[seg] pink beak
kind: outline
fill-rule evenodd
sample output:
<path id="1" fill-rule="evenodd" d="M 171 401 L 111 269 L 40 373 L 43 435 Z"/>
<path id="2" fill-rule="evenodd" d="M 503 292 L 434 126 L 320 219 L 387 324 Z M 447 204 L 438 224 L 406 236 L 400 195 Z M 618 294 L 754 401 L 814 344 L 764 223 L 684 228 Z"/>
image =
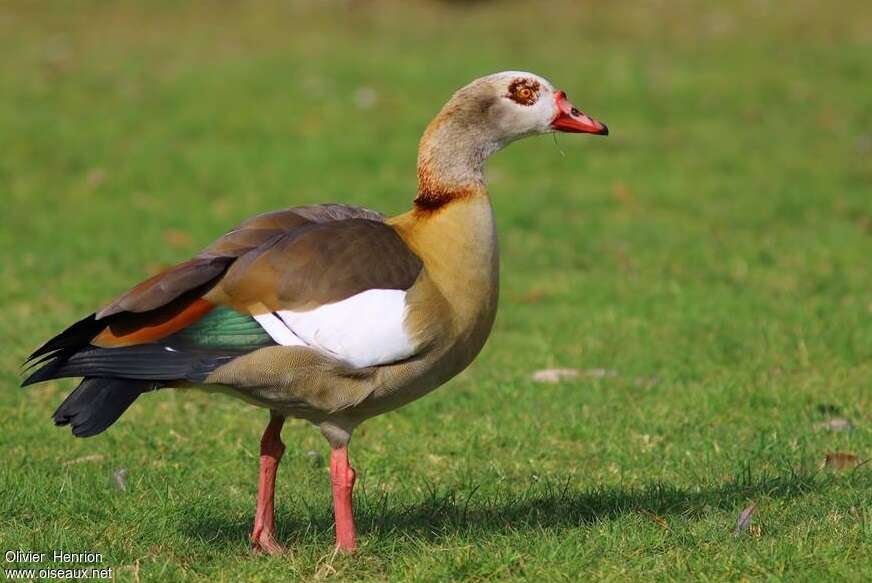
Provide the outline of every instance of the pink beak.
<path id="1" fill-rule="evenodd" d="M 564 91 L 558 91 L 555 95 L 555 101 L 557 106 L 558 112 L 551 124 L 551 128 L 557 131 L 572 133 L 588 133 L 600 135 L 608 135 L 609 131 L 606 125 L 586 115 L 575 107 L 567 99 Z"/>

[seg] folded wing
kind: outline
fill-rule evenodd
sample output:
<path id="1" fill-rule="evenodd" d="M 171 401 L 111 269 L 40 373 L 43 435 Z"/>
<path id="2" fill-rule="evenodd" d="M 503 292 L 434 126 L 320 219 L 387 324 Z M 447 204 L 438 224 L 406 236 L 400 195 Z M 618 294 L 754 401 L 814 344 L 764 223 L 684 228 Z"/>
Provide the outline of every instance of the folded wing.
<path id="1" fill-rule="evenodd" d="M 185 380 L 199 383 L 213 370 L 240 355 L 274 344 L 307 346 L 357 367 L 375 366 L 407 358 L 417 350 L 405 329 L 406 295 L 422 270 L 422 263 L 377 212 L 340 205 L 295 208 L 257 216 L 234 229 L 193 258 L 147 280 L 117 298 L 100 311 L 75 324 L 34 352 L 29 361 L 38 366 L 24 384 L 67 376 L 104 377 L 162 382 Z"/>

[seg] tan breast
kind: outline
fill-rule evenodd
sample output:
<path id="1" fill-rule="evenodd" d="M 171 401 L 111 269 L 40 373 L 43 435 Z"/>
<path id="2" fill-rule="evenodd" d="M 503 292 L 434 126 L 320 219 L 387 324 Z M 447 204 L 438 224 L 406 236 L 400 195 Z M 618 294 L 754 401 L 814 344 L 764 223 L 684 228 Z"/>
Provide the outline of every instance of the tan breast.
<path id="1" fill-rule="evenodd" d="M 409 294 L 407 324 L 412 335 L 426 346 L 420 359 L 380 369 L 378 387 L 362 405 L 360 413 L 368 415 L 395 408 L 419 397 L 442 384 L 466 368 L 482 349 L 490 333 L 496 313 L 498 299 L 499 257 L 494 218 L 488 195 L 482 190 L 462 199 L 455 200 L 434 212 L 411 211 L 390 221 L 410 248 L 424 261 L 424 271 Z"/>
<path id="2" fill-rule="evenodd" d="M 497 304 L 499 255 L 493 211 L 487 194 L 482 190 L 430 212 L 415 210 L 390 220 L 405 242 L 423 261 L 426 272 L 433 286 L 446 299 L 450 314 L 439 314 L 440 318 L 450 316 L 455 334 L 460 337 L 473 335 L 483 327 L 486 335 L 493 321 Z M 424 305 L 425 314 L 417 315 L 423 318 L 428 316 Z"/>

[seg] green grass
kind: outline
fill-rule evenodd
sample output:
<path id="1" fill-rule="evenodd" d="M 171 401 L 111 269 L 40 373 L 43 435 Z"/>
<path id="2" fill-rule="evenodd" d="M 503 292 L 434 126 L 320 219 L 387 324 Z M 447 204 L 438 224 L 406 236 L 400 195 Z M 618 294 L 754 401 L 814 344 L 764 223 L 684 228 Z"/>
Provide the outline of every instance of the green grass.
<path id="1" fill-rule="evenodd" d="M 233 3 L 109 3 L 78 1 L 5 3 L 0 10 L 0 306 L 0 419 L 0 549 L 100 551 L 121 581 L 304 580 L 474 581 L 683 580 L 868 581 L 872 576 L 872 479 L 868 464 L 840 473 L 819 468 L 828 451 L 872 457 L 872 91 L 872 15 L 865 2 L 850 0 L 828 8 L 813 2 L 664 3 L 415 2 Z M 105 435 L 82 441 L 51 425 L 50 416 L 73 382 L 18 390 L 19 363 L 40 342 L 158 268 L 184 259 L 247 215 L 298 204 L 339 200 L 397 214 L 410 206 L 418 135 L 453 90 L 478 75 L 520 68 L 546 75 L 613 132 L 607 139 L 575 136 L 529 139 L 496 156 L 489 168 L 503 254 L 501 306 L 493 336 L 471 369 L 429 397 L 360 427 L 353 443 L 361 551 L 353 558 L 333 557 L 327 446 L 315 429 L 295 422 L 283 432 L 289 450 L 279 472 L 277 521 L 286 557 L 252 557 L 247 540 L 256 492 L 257 448 L 267 413 L 223 397 L 163 391 L 144 397 Z M 531 372 L 553 366 L 612 370 L 553 385 L 532 383 Z M 753 502 L 758 506 L 749 532 L 734 537 L 736 517 Z M 851 419 L 853 431 L 833 432 L 819 427 L 831 417 Z M 371 88 L 378 98 L 368 110 L 358 106 L 360 88 Z M 113 472 L 126 467 L 126 490 L 114 487 Z"/>

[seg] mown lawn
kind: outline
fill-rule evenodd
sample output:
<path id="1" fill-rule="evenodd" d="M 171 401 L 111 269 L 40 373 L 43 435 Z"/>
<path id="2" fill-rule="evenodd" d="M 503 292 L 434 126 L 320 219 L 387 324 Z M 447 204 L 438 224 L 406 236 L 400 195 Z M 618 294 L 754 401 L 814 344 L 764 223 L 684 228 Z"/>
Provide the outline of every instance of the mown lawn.
<path id="1" fill-rule="evenodd" d="M 120 581 L 360 580 L 419 581 L 739 580 L 828 581 L 872 580 L 872 445 L 872 14 L 865 2 L 668 2 L 281 2 L 112 3 L 71 1 L 4 3 L 0 10 L 0 307 L 0 452 L 0 549 L 99 551 Z M 145 396 L 105 435 L 82 441 L 51 425 L 50 416 L 73 382 L 18 389 L 20 362 L 42 341 L 136 281 L 189 255 L 247 215 L 298 204 L 337 200 L 396 213 L 407 209 L 413 192 L 417 138 L 452 90 L 483 74 L 507 68 L 545 74 L 613 132 L 607 139 L 573 136 L 527 140 L 494 157 L 489 170 L 503 253 L 501 306 L 494 334 L 477 362 L 465 374 L 421 401 L 362 426 L 353 443 L 361 549 L 355 557 L 334 557 L 326 442 L 313 428 L 294 422 L 283 433 L 289 449 L 279 473 L 277 521 L 288 555 L 258 558 L 247 551 L 256 487 L 258 440 L 268 415 L 228 398 L 166 391 Z M 553 366 L 579 369 L 581 376 L 555 384 L 534 383 L 532 372 Z M 823 467 L 826 455 L 838 452 L 858 456 L 842 471 Z M 756 509 L 749 527 L 734 536 L 738 515 L 752 504 Z"/>

